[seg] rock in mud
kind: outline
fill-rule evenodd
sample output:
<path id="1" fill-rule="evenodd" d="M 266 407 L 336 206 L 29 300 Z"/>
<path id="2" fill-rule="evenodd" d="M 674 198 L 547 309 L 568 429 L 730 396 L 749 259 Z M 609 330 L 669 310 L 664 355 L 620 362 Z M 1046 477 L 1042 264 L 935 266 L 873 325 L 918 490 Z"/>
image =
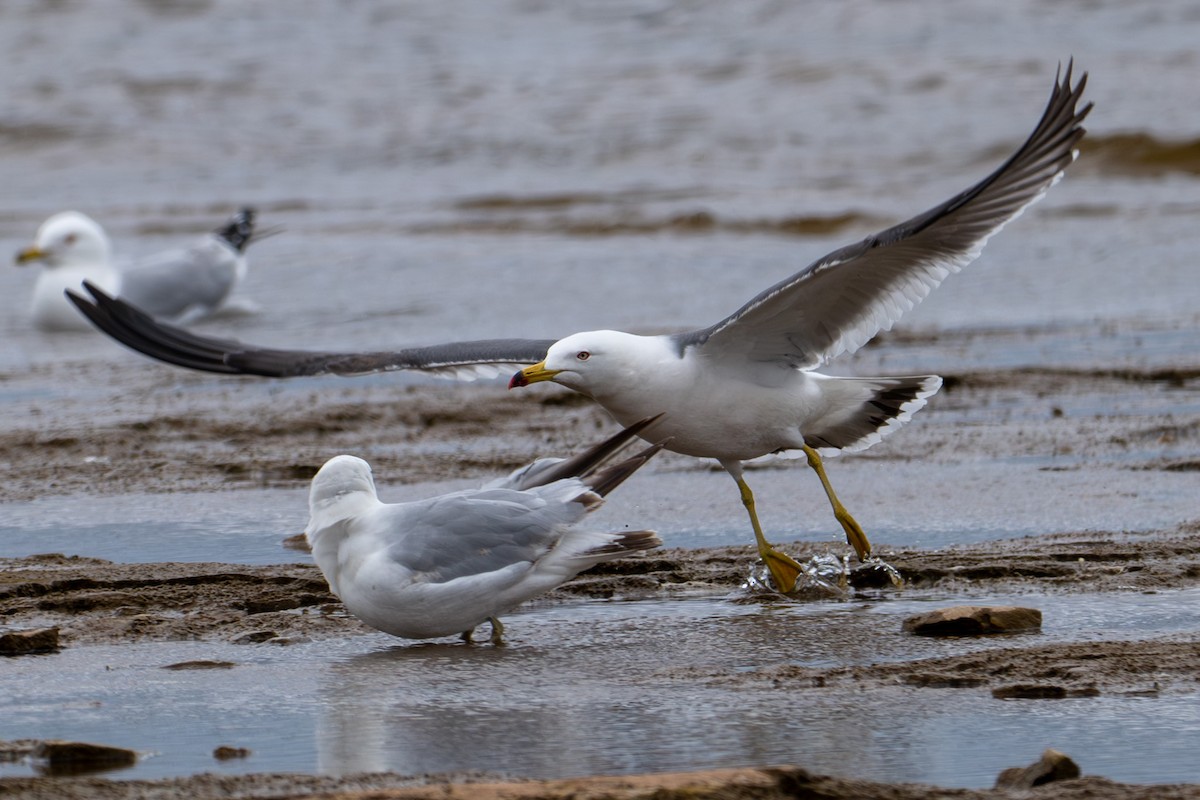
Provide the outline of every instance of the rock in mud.
<path id="1" fill-rule="evenodd" d="M 12 632 L 0 635 L 0 655 L 11 656 L 56 652 L 59 648 L 59 629 L 54 627 L 31 630 Z"/>
<path id="2" fill-rule="evenodd" d="M 214 660 L 191 660 L 193 661 L 178 662 L 163 666 L 162 669 L 173 670 L 194 670 L 217 669 L 232 669 L 237 665 L 233 662 Z"/>
<path id="3" fill-rule="evenodd" d="M 998 699 L 1062 699 L 1068 697 L 1068 690 L 1063 686 L 1055 684 L 1014 684 L 993 689 L 992 696 Z"/>
<path id="4" fill-rule="evenodd" d="M 1041 629 L 1042 615 L 1039 609 L 1007 606 L 956 606 L 910 617 L 903 622 L 903 631 L 917 635 L 930 636 L 971 636 L 1031 631 Z"/>
<path id="5" fill-rule="evenodd" d="M 250 749 L 245 748 L 222 745 L 215 748 L 212 755 L 215 760 L 222 761 L 247 758 L 251 753 Z"/>
<path id="6" fill-rule="evenodd" d="M 1068 755 L 1048 747 L 1043 754 L 1040 760 L 1026 767 L 1014 767 L 1002 771 L 996 780 L 995 789 L 1028 789 L 1057 781 L 1079 778 L 1081 773 L 1078 766 Z"/>
<path id="7" fill-rule="evenodd" d="M 38 742 L 31 755 L 41 773 L 52 776 L 77 775 L 106 770 L 130 767 L 136 763 L 137 754 L 133 751 L 123 748 L 80 742 L 53 740 Z"/>

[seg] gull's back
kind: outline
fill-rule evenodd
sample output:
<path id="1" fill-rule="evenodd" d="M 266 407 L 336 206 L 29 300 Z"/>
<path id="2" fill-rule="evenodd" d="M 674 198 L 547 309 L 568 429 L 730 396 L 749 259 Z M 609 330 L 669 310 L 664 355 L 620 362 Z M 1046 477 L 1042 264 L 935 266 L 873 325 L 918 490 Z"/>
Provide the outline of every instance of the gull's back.
<path id="1" fill-rule="evenodd" d="M 557 557 L 556 545 L 570 535 L 570 526 L 587 514 L 587 506 L 574 500 L 588 491 L 578 481 L 570 480 L 526 491 L 507 489 L 466 490 L 421 501 L 370 506 L 346 523 L 346 535 L 340 542 L 337 561 L 337 579 L 340 597 L 354 615 L 378 629 L 407 638 L 426 638 L 460 633 L 505 612 L 521 602 L 557 586 L 577 573 L 564 557 Z"/>
<path id="2" fill-rule="evenodd" d="M 119 296 L 157 318 L 168 319 L 193 318 L 213 313 L 229 296 L 246 270 L 244 257 L 220 238 L 210 235 L 189 248 L 159 253 L 123 271 Z"/>

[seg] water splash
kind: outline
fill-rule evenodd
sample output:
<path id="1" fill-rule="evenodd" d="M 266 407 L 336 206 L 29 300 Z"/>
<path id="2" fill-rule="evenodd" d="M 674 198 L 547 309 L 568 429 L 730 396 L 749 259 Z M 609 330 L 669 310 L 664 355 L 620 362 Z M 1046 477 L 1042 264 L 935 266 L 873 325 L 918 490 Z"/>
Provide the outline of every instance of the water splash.
<path id="1" fill-rule="evenodd" d="M 859 575 L 869 570 L 874 571 L 882 571 L 893 588 L 903 588 L 904 584 L 904 579 L 898 569 L 878 556 L 873 556 L 863 563 L 855 572 Z M 876 582 L 870 581 L 873 585 Z"/>
<path id="2" fill-rule="evenodd" d="M 838 556 L 830 553 L 812 555 L 807 562 L 800 564 L 802 572 L 793 591 L 789 593 L 780 592 L 772 581 L 768 567 L 761 560 L 752 565 L 749 573 L 732 598 L 750 601 L 769 599 L 784 599 L 792 601 L 835 599 L 846 599 L 852 594 L 854 584 L 881 585 L 874 575 L 864 580 L 865 572 L 881 572 L 893 588 L 903 588 L 904 580 L 898 569 L 876 555 L 851 571 L 849 555 Z"/>

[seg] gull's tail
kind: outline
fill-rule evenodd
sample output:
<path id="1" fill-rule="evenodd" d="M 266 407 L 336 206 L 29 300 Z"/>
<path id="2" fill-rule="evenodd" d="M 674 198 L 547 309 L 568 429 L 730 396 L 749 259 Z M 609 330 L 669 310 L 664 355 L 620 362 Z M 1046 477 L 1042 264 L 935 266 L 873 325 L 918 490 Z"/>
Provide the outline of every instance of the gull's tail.
<path id="1" fill-rule="evenodd" d="M 803 431 L 805 442 L 808 446 L 831 453 L 838 451 L 858 451 L 868 448 L 909 420 L 943 384 L 939 376 L 917 376 L 874 378 L 853 378 L 811 375 L 820 379 L 822 406 L 815 417 L 807 422 Z"/>
<path id="2" fill-rule="evenodd" d="M 605 540 L 578 554 L 576 558 L 587 559 L 596 564 L 612 559 L 617 559 L 642 551 L 651 551 L 656 547 L 662 547 L 662 541 L 653 530 L 626 530 L 618 534 L 583 534 L 583 535 Z"/>
<path id="3" fill-rule="evenodd" d="M 226 225 L 214 231 L 214 234 L 225 241 L 239 253 L 244 252 L 246 247 L 254 237 L 254 231 L 256 211 L 249 207 L 244 207 L 232 216 Z"/>

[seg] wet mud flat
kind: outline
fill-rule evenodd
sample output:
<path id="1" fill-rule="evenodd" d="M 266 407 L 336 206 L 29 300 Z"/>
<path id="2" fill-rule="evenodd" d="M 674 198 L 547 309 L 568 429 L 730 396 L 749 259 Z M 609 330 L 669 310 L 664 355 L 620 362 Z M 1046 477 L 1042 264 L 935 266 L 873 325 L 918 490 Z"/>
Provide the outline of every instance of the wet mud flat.
<path id="1" fill-rule="evenodd" d="M 746 582 L 758 562 L 753 546 L 665 550 L 599 565 L 544 597 L 550 604 L 579 598 L 633 600 L 719 596 L 732 603 L 771 604 L 866 598 L 884 601 L 891 596 L 965 598 L 999 594 L 1027 596 L 1035 607 L 1038 595 L 1119 592 L 1150 593 L 1200 586 L 1200 528 L 1137 534 L 1091 532 L 1019 539 L 933 551 L 885 548 L 878 554 L 904 578 L 899 587 L 878 566 L 850 564 L 846 588 L 810 584 L 789 598 Z M 92 558 L 47 554 L 0 560 L 0 617 L 10 629 L 57 628 L 60 647 L 155 641 L 206 641 L 286 645 L 294 641 L 350 636 L 370 630 L 345 612 L 313 564 L 258 566 L 217 563 L 120 564 Z M 979 656 L 822 668 L 785 667 L 750 672 L 685 669 L 677 673 L 695 681 L 821 688 L 849 683 L 877 687 L 896 683 L 943 687 L 1000 687 L 1015 683 L 1037 683 L 1069 693 L 1196 689 L 1200 634 L 1186 634 L 1155 641 L 1089 641 L 1076 644 L 1019 646 Z M 826 546 L 795 541 L 787 549 L 802 561 L 828 552 Z"/>
<path id="2" fill-rule="evenodd" d="M 461 479 L 485 480 L 546 455 L 563 455 L 613 432 L 612 420 L 588 399 L 557 387 L 513 393 L 494 383 L 459 384 L 400 375 L 272 381 L 249 378 L 213 379 L 131 357 L 116 361 L 51 363 L 29 373 L 0 375 L 0 389 L 12 397 L 0 409 L 0 463 L 7 468 L 0 501 L 21 501 L 69 494 L 102 495 L 220 491 L 267 487 L 304 487 L 326 459 L 342 452 L 366 457 L 385 483 L 400 484 Z M 943 372 L 945 387 L 903 432 L 837 464 L 886 461 L 950 464 L 976 460 L 1045 459 L 1039 469 L 1072 470 L 1095 465 L 1179 475 L 1200 470 L 1193 446 L 1200 434 L 1200 364 L 1144 366 L 983 369 Z M 1007 345 L 1011 332 L 891 337 L 877 365 L 869 348 L 856 372 L 869 374 L 906 369 L 905 354 L 927 348 L 975 350 Z M 704 472 L 718 469 L 711 463 L 663 451 L 653 466 L 676 472 Z"/>
<path id="3" fill-rule="evenodd" d="M 118 564 L 57 554 L 0 561 L 0 617 L 9 629 L 57 628 L 60 648 L 175 641 L 238 643 L 257 648 L 364 635 L 369 631 L 343 611 L 312 565 L 250 566 L 231 564 Z M 846 692 L 852 703 L 902 690 L 961 692 L 965 703 L 982 694 L 1035 703 L 1070 697 L 1178 695 L 1196 693 L 1200 635 L 1197 631 L 1138 638 L 1080 629 L 1081 641 L 1044 643 L 1036 636 L 1006 636 L 988 650 L 973 649 L 970 636 L 938 657 L 910 659 L 902 652 L 888 652 L 895 620 L 876 620 L 841 632 L 825 627 L 811 636 L 844 636 L 848 650 L 852 639 L 873 636 L 871 663 L 815 667 L 781 664 L 753 669 L 670 667 L 645 679 L 648 692 L 662 679 L 688 683 L 700 704 L 706 692 L 733 687 L 742 692 L 775 694 L 795 703 Z M 212 797 L 678 797 L 983 798 L 1012 796 L 1005 792 L 880 783 L 811 774 L 797 767 L 545 782 L 501 782 L 492 775 L 406 776 L 387 774 L 323 777 L 278 774 L 208 775 L 157 780 L 110 780 L 100 776 L 0 778 L 6 796 L 136 798 L 177 796 Z M 1200 530 L 1184 528 L 1136 535 L 1116 533 L 1063 534 L 932 551 L 890 548 L 881 555 L 906 578 L 905 588 L 894 587 L 869 565 L 852 568 L 847 596 L 876 599 L 937 595 L 946 606 L 994 593 L 1027 595 L 1031 607 L 1047 597 L 1067 594 L 1154 593 L 1200 586 Z M 640 599 L 717 594 L 730 603 L 763 604 L 807 601 L 740 589 L 755 560 L 749 546 L 692 550 L 673 549 L 603 565 L 549 596 L 544 603 L 569 603 L 581 597 Z M 1200 786 L 1132 786 L 1087 776 L 1045 788 L 1055 797 L 1200 797 Z M 163 670 L 233 670 L 238 663 L 199 660 L 162 665 Z M 802 557 L 817 554 L 822 548 L 797 542 L 791 549 Z M 828 599 L 829 593 L 813 590 L 810 599 Z"/>
<path id="4" fill-rule="evenodd" d="M 1049 797 L 1071 800 L 1191 800 L 1200 796 L 1200 787 L 1188 785 L 1130 785 L 1089 777 L 1055 783 L 1036 789 L 1023 791 L 947 789 L 917 784 L 882 784 L 815 774 L 794 766 L 757 769 L 733 769 L 653 775 L 521 782 L 468 781 L 376 774 L 353 776 L 339 779 L 289 775 L 257 775 L 229 778 L 209 775 L 150 783 L 142 781 L 116 782 L 99 779 L 56 780 L 52 795 L 38 792 L 47 786 L 46 779 L 5 781 L 10 797 L 53 797 L 68 800 L 156 800 L 186 796 L 198 798 L 308 798 L 326 800 L 588 800 L 786 800 L 790 798 L 821 798 L 831 800 L 992 800 L 1016 797 Z"/>
<path id="5" fill-rule="evenodd" d="M 819 611 L 789 633 L 788 647 L 797 653 L 832 652 L 828 663 L 769 660 L 748 668 L 710 657 L 706 622 L 679 621 L 696 657 L 631 677 L 633 689 L 652 694 L 666 685 L 686 687 L 700 707 L 715 693 L 838 704 L 850 714 L 864 702 L 895 702 L 899 692 L 944 693 L 945 702 L 979 703 L 998 697 L 1022 703 L 1055 703 L 1061 698 L 1175 698 L 1196 693 L 1200 633 L 1188 625 L 1150 633 L 1088 625 L 1086 613 L 1067 636 L 962 637 L 931 656 L 917 654 L 894 615 L 827 611 L 917 601 L 928 608 L 968 604 L 995 596 L 1016 597 L 1027 607 L 1073 597 L 1104 604 L 1123 597 L 1175 597 L 1200 585 L 1200 525 L 1187 518 L 1169 527 L 1092 530 L 1047 526 L 1034 536 L 935 548 L 876 542 L 878 554 L 904 577 L 904 587 L 893 586 L 884 570 L 851 564 L 846 590 L 819 588 L 791 600 L 742 588 L 756 563 L 752 547 L 671 548 L 598 567 L 539 602 L 549 608 L 593 601 L 682 603 L 698 597 L 755 609 L 810 607 Z M 587 400 L 562 392 L 519 395 L 495 386 L 376 380 L 285 382 L 207 378 L 130 360 L 93 366 L 78 361 L 48 366 L 32 376 L 9 375 L 3 387 L 19 399 L 26 383 L 52 386 L 57 395 L 9 402 L 0 443 L 9 478 L 0 492 L 7 502 L 143 493 L 164 498 L 183 491 L 220 498 L 263 487 L 302 489 L 324 460 L 341 451 L 364 455 L 388 484 L 485 479 L 546 454 L 565 454 L 611 431 L 612 423 Z M 997 461 L 1046 476 L 1093 470 L 1101 494 L 1130 493 L 1130 476 L 1174 486 L 1197 470 L 1193 447 L 1200 428 L 1195 368 L 1157 365 L 1144 369 L 992 369 L 952 373 L 936 402 L 895 438 L 836 467 L 839 485 L 853 475 L 854 463 L 957 465 Z M 161 669 L 237 671 L 239 660 L 226 645 L 293 649 L 375 635 L 343 611 L 314 566 L 302 563 L 255 566 L 232 563 L 121 563 L 64 553 L 0 559 L 0 622 L 6 630 L 56 629 L 61 652 L 162 643 L 210 643 L 220 655 L 162 663 Z M 274 773 L 123 780 L 100 777 L 0 777 L 0 791 L 11 797 L 253 797 L 257 796 L 684 797 L 977 798 L 1011 796 L 1003 791 L 956 789 L 819 776 L 800 763 L 787 767 L 546 782 L 477 774 L 320 776 Z M 1058 797 L 1200 797 L 1200 786 L 1131 786 L 1088 775 L 1035 791 Z M 712 470 L 697 460 L 662 454 L 644 482 L 680 474 L 690 485 Z M 847 550 L 832 539 L 786 546 L 800 560 Z M 515 617 L 509 636 L 540 644 L 556 638 Z M 634 615 L 616 630 L 633 639 L 648 634 Z M 802 464 L 782 467 L 796 483 L 811 481 Z M 958 506 L 974 502 L 952 487 L 945 490 Z M 756 486 L 770 477 L 768 467 L 750 473 Z M 893 339 L 885 355 L 903 354 L 904 341 Z M 734 502 L 729 525 L 744 523 Z M 934 491 L 918 474 L 916 492 Z"/>

